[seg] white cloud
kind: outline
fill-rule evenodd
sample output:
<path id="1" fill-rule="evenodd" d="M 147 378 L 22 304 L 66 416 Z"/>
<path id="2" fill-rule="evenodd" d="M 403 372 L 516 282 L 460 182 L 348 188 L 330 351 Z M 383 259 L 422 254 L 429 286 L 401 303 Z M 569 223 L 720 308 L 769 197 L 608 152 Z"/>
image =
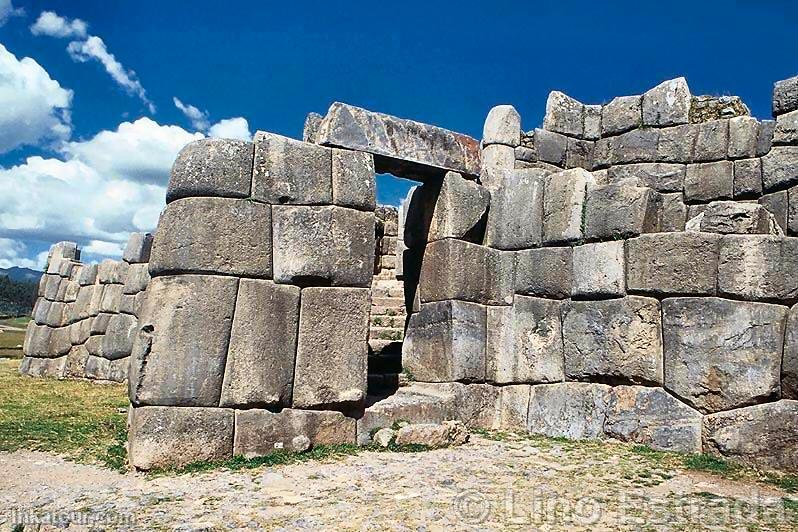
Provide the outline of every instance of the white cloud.
<path id="1" fill-rule="evenodd" d="M 43 259 L 40 263 L 41 255 L 34 260 L 26 258 L 27 254 L 27 246 L 21 241 L 5 238 L 0 238 L 0 268 L 10 268 L 14 266 L 35 269 L 42 269 L 48 253 L 44 253 Z"/>
<path id="2" fill-rule="evenodd" d="M 51 11 L 44 11 L 30 28 L 32 34 L 38 36 L 42 35 L 60 38 L 86 38 L 88 26 L 85 21 L 76 18 L 71 20 L 62 17 Z"/>
<path id="3" fill-rule="evenodd" d="M 101 63 L 112 78 L 121 86 L 131 93 L 139 97 L 146 105 L 151 113 L 155 113 L 155 106 L 147 97 L 145 89 L 137 78 L 134 71 L 126 69 L 108 50 L 103 40 L 96 36 L 90 36 L 84 41 L 73 41 L 69 43 L 67 50 L 73 60 L 80 62 L 95 60 Z"/>
<path id="4" fill-rule="evenodd" d="M 200 131 L 204 131 L 209 128 L 210 124 L 208 120 L 208 113 L 203 111 L 192 105 L 188 104 L 184 104 L 181 100 L 176 97 L 173 97 L 173 101 L 175 105 L 190 121 L 193 128 Z"/>
<path id="5" fill-rule="evenodd" d="M 0 26 L 2 26 L 12 17 L 18 16 L 22 16 L 26 13 L 23 8 L 15 8 L 11 0 L 0 0 Z"/>
<path id="6" fill-rule="evenodd" d="M 235 117 L 237 118 L 224 119 L 211 126 L 208 131 L 209 137 L 237 139 L 248 141 L 252 139 L 252 135 L 249 129 L 248 123 L 246 119 L 242 117 Z"/>
<path id="7" fill-rule="evenodd" d="M 110 242 L 98 240 L 91 240 L 88 245 L 84 246 L 81 253 L 85 253 L 110 257 L 117 257 L 121 255 L 124 249 L 121 243 L 115 242 Z"/>
<path id="8" fill-rule="evenodd" d="M 34 145 L 42 141 L 68 138 L 71 132 L 70 109 L 73 94 L 71 90 L 62 88 L 58 82 L 50 78 L 49 74 L 32 58 L 26 57 L 20 61 L 0 43 L 0 154 L 23 145 Z"/>

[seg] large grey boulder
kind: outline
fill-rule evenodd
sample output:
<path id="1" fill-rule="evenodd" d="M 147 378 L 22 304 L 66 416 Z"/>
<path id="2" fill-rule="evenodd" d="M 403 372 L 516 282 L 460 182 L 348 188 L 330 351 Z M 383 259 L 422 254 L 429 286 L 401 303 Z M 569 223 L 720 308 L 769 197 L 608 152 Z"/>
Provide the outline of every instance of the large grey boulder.
<path id="1" fill-rule="evenodd" d="M 579 168 L 592 169 L 594 165 L 594 142 L 575 138 L 569 137 L 567 141 L 566 161 L 565 168 Z"/>
<path id="2" fill-rule="evenodd" d="M 635 296 L 629 296 L 624 298 L 598 301 L 572 301 L 563 308 L 562 319 L 566 377 L 573 380 L 587 380 L 616 381 L 645 384 L 661 384 L 663 380 L 661 323 L 659 302 L 654 299 Z"/>
<path id="3" fill-rule="evenodd" d="M 531 387 L 530 385 L 507 385 L 500 388 L 500 402 L 498 420 L 498 424 L 495 428 L 499 430 L 518 432 L 522 432 L 527 430 L 527 425 Z"/>
<path id="4" fill-rule="evenodd" d="M 798 238 L 783 237 L 766 235 L 726 235 L 721 241 L 718 268 L 718 294 L 751 300 L 777 300 L 791 302 L 798 298 L 798 277 L 795 273 L 798 269 Z"/>
<path id="5" fill-rule="evenodd" d="M 465 444 L 469 440 L 469 435 L 468 431 L 462 422 L 451 420 L 438 424 L 411 424 L 401 427 L 398 431 L 396 437 L 396 445 L 422 445 L 432 448 L 441 448 Z"/>
<path id="6" fill-rule="evenodd" d="M 786 326 L 785 341 L 781 372 L 781 397 L 787 399 L 798 399 L 798 304 L 791 308 Z"/>
<path id="7" fill-rule="evenodd" d="M 626 292 L 625 260 L 624 241 L 619 241 L 592 243 L 573 247 L 573 272 L 572 295 L 586 297 L 600 297 L 623 296 Z"/>
<path id="8" fill-rule="evenodd" d="M 642 129 L 635 129 L 612 138 L 610 145 L 610 161 L 613 165 L 656 161 L 660 134 L 659 129 L 653 128 L 646 128 Z"/>
<path id="9" fill-rule="evenodd" d="M 701 217 L 700 224 L 700 231 L 705 232 L 727 234 L 781 234 L 781 230 L 772 214 L 760 204 L 729 201 L 716 201 L 708 204 Z"/>
<path id="10" fill-rule="evenodd" d="M 755 157 L 757 153 L 757 145 L 759 130 L 759 122 L 755 118 L 748 116 L 740 116 L 729 119 L 728 123 L 729 133 L 728 157 L 734 159 Z"/>
<path id="11" fill-rule="evenodd" d="M 697 125 L 697 133 L 695 141 L 693 157 L 695 162 L 701 162 L 718 161 L 726 158 L 729 150 L 729 120 L 712 120 L 714 121 L 704 122 Z"/>
<path id="12" fill-rule="evenodd" d="M 626 247 L 627 267 L 627 290 L 656 294 L 703 294 L 710 295 L 715 294 L 716 286 L 720 235 L 704 233 L 660 233 L 643 235 L 627 241 Z"/>
<path id="13" fill-rule="evenodd" d="M 582 238 L 582 220 L 586 191 L 589 184 L 593 183 L 593 177 L 587 170 L 576 168 L 546 176 L 545 181 L 543 199 L 543 242 L 547 244 L 571 242 Z"/>
<path id="14" fill-rule="evenodd" d="M 607 104 L 602 107 L 601 120 L 601 126 L 602 136 L 607 136 L 619 134 L 642 126 L 642 98 L 639 94 L 634 96 L 628 96 L 616 97 Z"/>
<path id="15" fill-rule="evenodd" d="M 486 348 L 487 370 L 486 380 L 500 384 L 560 382 L 564 380 L 562 327 L 560 321 L 561 301 L 522 296 L 516 296 L 512 306 L 492 306 L 487 308 L 487 339 Z"/>
<path id="16" fill-rule="evenodd" d="M 733 187 L 733 194 L 734 198 L 758 197 L 762 192 L 762 176 L 761 159 L 757 158 L 751 159 L 743 159 L 734 161 L 733 178 L 734 182 Z"/>
<path id="17" fill-rule="evenodd" d="M 316 143 L 318 132 L 323 118 L 319 113 L 311 112 L 306 117 L 303 127 L 303 142 Z"/>
<path id="18" fill-rule="evenodd" d="M 563 437 L 571 439 L 604 439 L 604 423 L 610 399 L 610 386 L 599 384 L 568 382 L 564 383 L 531 386 L 527 426 L 528 433 L 552 437 Z"/>
<path id="19" fill-rule="evenodd" d="M 329 204 L 333 201 L 331 173 L 332 169 L 331 150 L 320 146 L 295 140 L 269 133 L 258 131 L 254 139 L 254 156 L 251 198 L 273 204 Z"/>
<path id="20" fill-rule="evenodd" d="M 632 186 L 623 183 L 588 187 L 584 213 L 584 238 L 594 240 L 606 240 L 632 237 L 644 233 L 657 232 L 660 226 L 661 198 L 658 193 L 649 188 Z"/>
<path id="21" fill-rule="evenodd" d="M 789 229 L 788 225 L 789 213 L 789 194 L 787 189 L 763 195 L 759 198 L 759 203 L 765 207 L 774 217 L 779 226 L 785 234 Z"/>
<path id="22" fill-rule="evenodd" d="M 516 147 L 520 145 L 521 123 L 521 119 L 519 114 L 513 106 L 509 105 L 500 105 L 492 108 L 489 112 L 486 119 L 483 130 L 482 143 L 486 146 L 490 144 L 504 144 L 509 146 Z"/>
<path id="23" fill-rule="evenodd" d="M 168 203 L 181 198 L 195 196 L 214 196 L 240 198 L 248 197 L 251 189 L 254 143 L 237 140 L 206 138 L 189 143 L 179 153 L 173 165 L 166 198 Z"/>
<path id="24" fill-rule="evenodd" d="M 334 206 L 274 206 L 272 210 L 273 222 L 274 270 L 274 280 L 279 283 L 304 284 L 310 279 L 319 279 L 329 281 L 335 286 L 348 286 L 365 287 L 370 286 L 373 273 L 375 246 L 375 213 Z"/>
<path id="25" fill-rule="evenodd" d="M 690 163 L 694 161 L 694 147 L 698 134 L 699 128 L 698 124 L 685 124 L 677 126 L 659 129 L 659 135 L 657 148 L 656 152 L 658 161 L 669 163 Z"/>
<path id="26" fill-rule="evenodd" d="M 773 103 L 772 108 L 774 117 L 794 110 L 798 110 L 798 75 L 787 79 L 779 81 L 774 84 L 773 95 Z"/>
<path id="27" fill-rule="evenodd" d="M 584 104 L 558 91 L 551 91 L 548 97 L 546 105 L 546 111 L 543 124 L 544 129 L 555 132 L 574 137 L 582 137 L 584 133 Z"/>
<path id="28" fill-rule="evenodd" d="M 231 277 L 200 275 L 154 277 L 148 288 L 144 306 L 139 317 L 139 332 L 134 342 L 129 383 L 130 400 L 135 405 L 181 406 L 219 406 L 223 375 L 236 299 L 238 279 Z"/>
<path id="29" fill-rule="evenodd" d="M 631 164 L 613 166 L 608 169 L 608 178 L 610 183 L 628 182 L 637 186 L 650 188 L 660 192 L 682 192 L 686 166 L 682 164 L 664 163 L 635 163 Z"/>
<path id="30" fill-rule="evenodd" d="M 171 466 L 176 467 L 186 465 L 193 462 L 230 459 L 233 455 L 234 411 L 232 409 L 210 408 L 137 407 L 132 409 L 129 418 L 129 464 L 135 468 L 142 470 Z"/>
<path id="31" fill-rule="evenodd" d="M 258 277 L 272 277 L 272 240 L 271 229 L 272 215 L 270 206 L 247 200 L 220 198 L 186 198 L 168 204 L 161 216 L 156 237 L 153 245 L 149 267 L 152 274 L 185 272 L 198 273 L 219 273 Z"/>
<path id="32" fill-rule="evenodd" d="M 798 144 L 798 110 L 794 110 L 781 115 L 776 118 L 776 123 L 772 142 L 777 145 L 792 144 Z"/>
<path id="33" fill-rule="evenodd" d="M 585 113 L 584 120 L 584 131 L 583 138 L 592 141 L 598 140 L 601 136 L 602 105 L 585 105 L 584 108 Z"/>
<path id="34" fill-rule="evenodd" d="M 331 171 L 333 203 L 340 206 L 373 211 L 376 207 L 376 182 L 373 157 L 371 154 L 363 152 L 337 149 L 332 149 L 332 173 Z"/>
<path id="35" fill-rule="evenodd" d="M 671 80 L 665 81 L 643 94 L 642 99 L 642 114 L 644 126 L 666 126 L 684 124 L 688 123 L 691 103 L 691 94 L 685 78 L 681 77 Z"/>
<path id="36" fill-rule="evenodd" d="M 481 152 L 481 166 L 479 179 L 481 184 L 490 189 L 494 189 L 500 186 L 504 172 L 514 169 L 516 165 L 515 154 L 515 149 L 509 146 L 501 144 L 491 144 L 484 147 Z"/>
<path id="37" fill-rule="evenodd" d="M 516 254 L 515 292 L 520 294 L 558 299 L 568 298 L 571 294 L 573 279 L 573 247 L 546 247 L 518 251 Z"/>
<path id="38" fill-rule="evenodd" d="M 229 347 L 227 355 L 221 394 L 220 406 L 290 406 L 299 317 L 300 288 L 295 286 L 279 285 L 267 280 L 241 279 L 239 285 Z"/>
<path id="39" fill-rule="evenodd" d="M 370 111 L 341 103 L 334 102 L 320 125 L 316 142 L 323 145 L 373 153 L 376 173 L 391 173 L 397 176 L 421 181 L 440 178 L 449 170 L 470 176 L 477 176 L 480 172 L 480 155 L 479 142 L 471 137 L 434 126 Z"/>
<path id="40" fill-rule="evenodd" d="M 669 298 L 662 301 L 663 335 L 665 350 L 665 388 L 698 410 L 707 413 L 748 405 L 775 397 L 779 394 L 781 360 L 787 311 L 786 307 L 768 304 L 733 301 L 716 298 Z"/>
<path id="41" fill-rule="evenodd" d="M 424 382 L 480 381 L 485 379 L 486 365 L 486 306 L 454 300 L 448 300 L 421 304 L 421 310 L 410 317 L 402 348 L 402 366 L 413 375 L 416 380 Z"/>
<path id="42" fill-rule="evenodd" d="M 781 188 L 792 185 L 798 184 L 798 146 L 774 146 L 767 154 L 762 157 L 762 169 L 763 185 L 766 191 L 776 188 Z"/>
<path id="43" fill-rule="evenodd" d="M 559 133 L 545 129 L 534 129 L 534 148 L 537 154 L 539 161 L 560 167 L 565 165 L 568 141 L 568 137 Z"/>
<path id="44" fill-rule="evenodd" d="M 702 415 L 667 393 L 664 389 L 657 387 L 629 386 L 617 386 L 612 389 L 604 430 L 609 437 L 645 445 L 657 450 L 697 453 L 702 451 Z"/>
<path id="45" fill-rule="evenodd" d="M 138 321 L 135 316 L 127 314 L 116 314 L 111 316 L 104 336 L 102 340 L 102 352 L 104 357 L 111 360 L 121 359 L 131 355 L 135 338 L 138 331 Z"/>
<path id="46" fill-rule="evenodd" d="M 685 177 L 684 185 L 685 201 L 707 201 L 719 199 L 731 199 L 734 191 L 734 163 L 730 160 L 713 162 L 693 164 L 688 165 Z"/>
<path id="47" fill-rule="evenodd" d="M 544 180 L 548 172 L 540 169 L 518 169 L 505 172 L 501 184 L 490 192 L 490 208 L 488 212 L 484 244 L 490 247 L 507 250 L 530 248 L 540 245 L 542 236 Z"/>
<path id="48" fill-rule="evenodd" d="M 683 200 L 683 194 L 679 192 L 675 193 L 664 193 L 660 194 L 662 200 L 661 207 L 661 211 L 659 216 L 660 232 L 680 232 L 685 230 L 687 218 L 688 209 Z"/>
<path id="49" fill-rule="evenodd" d="M 251 458 L 279 452 L 301 452 L 307 450 L 307 445 L 355 444 L 356 421 L 339 412 L 329 411 L 312 411 L 292 409 L 284 409 L 279 412 L 257 409 L 235 411 L 235 433 L 233 445 L 233 454 Z"/>
<path id="50" fill-rule="evenodd" d="M 798 417 L 798 401 L 790 400 L 783 400 L 775 402 L 751 406 L 725 412 L 709 415 L 704 418 L 704 452 L 738 460 L 760 466 L 785 470 L 789 472 L 798 472 L 798 425 L 795 421 Z"/>
<path id="51" fill-rule="evenodd" d="M 428 242 L 448 238 L 463 238 L 480 223 L 488 209 L 491 201 L 491 194 L 485 188 L 473 181 L 464 179 L 461 175 L 454 172 L 447 172 L 442 182 L 438 193 L 428 231 Z"/>
<path id="52" fill-rule="evenodd" d="M 316 408 L 330 406 L 359 406 L 364 401 L 366 392 L 370 290 L 357 288 L 311 287 L 302 290 L 292 406 L 299 408 Z"/>
<path id="53" fill-rule="evenodd" d="M 150 255 L 153 239 L 153 235 L 149 233 L 132 233 L 129 238 L 128 242 L 122 256 L 123 261 L 133 264 L 138 263 L 147 263 L 150 259 Z"/>
<path id="54" fill-rule="evenodd" d="M 757 139 L 757 145 L 756 156 L 759 157 L 763 156 L 771 150 L 772 146 L 772 141 L 775 129 L 775 120 L 764 120 L 759 123 Z"/>
<path id="55" fill-rule="evenodd" d="M 145 290 L 150 281 L 149 266 L 147 263 L 137 263 L 130 265 L 123 289 L 123 294 L 128 295 L 134 295 Z"/>

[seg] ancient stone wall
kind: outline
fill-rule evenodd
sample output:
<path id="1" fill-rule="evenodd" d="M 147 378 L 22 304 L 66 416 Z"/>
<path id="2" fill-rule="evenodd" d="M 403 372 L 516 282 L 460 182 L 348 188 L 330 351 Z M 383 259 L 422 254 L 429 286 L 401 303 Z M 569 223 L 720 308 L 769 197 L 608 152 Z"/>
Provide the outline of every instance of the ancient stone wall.
<path id="1" fill-rule="evenodd" d="M 46 271 L 40 280 L 38 297 L 27 330 L 23 348 L 25 356 L 20 367 L 21 373 L 36 377 L 80 378 L 121 382 L 127 378 L 129 358 L 138 328 L 137 316 L 149 281 L 148 264 L 152 235 L 135 232 L 131 237 L 120 261 L 106 260 L 97 265 L 80 263 L 80 251 L 74 242 L 61 242 L 53 245 L 49 253 Z"/>

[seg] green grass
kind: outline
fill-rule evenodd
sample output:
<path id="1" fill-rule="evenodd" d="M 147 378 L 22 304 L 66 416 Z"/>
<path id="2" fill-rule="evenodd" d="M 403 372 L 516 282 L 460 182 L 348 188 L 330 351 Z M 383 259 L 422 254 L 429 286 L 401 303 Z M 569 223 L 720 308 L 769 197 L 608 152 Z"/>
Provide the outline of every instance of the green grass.
<path id="1" fill-rule="evenodd" d="M 119 470 L 125 467 L 126 415 L 119 410 L 126 408 L 128 403 L 125 385 L 95 384 L 89 382 L 30 378 L 18 374 L 19 361 L 3 359 L 0 363 L 0 451 L 11 451 L 22 449 L 52 452 L 77 461 L 101 464 Z"/>
<path id="2" fill-rule="evenodd" d="M 2 325 L 24 329 L 19 331 L 9 330 L 2 330 L 0 333 L 0 357 L 15 358 L 22 358 L 22 345 L 24 341 L 25 332 L 25 328 L 30 320 L 29 316 L 14 318 L 0 319 L 0 325 Z"/>
<path id="3" fill-rule="evenodd" d="M 14 327 L 25 328 L 31 319 L 29 316 L 24 316 L 22 317 L 10 318 L 0 319 L 0 325 L 2 325 Z"/>
<path id="4" fill-rule="evenodd" d="M 691 455 L 687 455 L 684 460 L 684 465 L 686 469 L 690 470 L 710 472 L 726 476 L 738 470 L 739 466 L 725 460 L 706 454 L 695 454 Z"/>

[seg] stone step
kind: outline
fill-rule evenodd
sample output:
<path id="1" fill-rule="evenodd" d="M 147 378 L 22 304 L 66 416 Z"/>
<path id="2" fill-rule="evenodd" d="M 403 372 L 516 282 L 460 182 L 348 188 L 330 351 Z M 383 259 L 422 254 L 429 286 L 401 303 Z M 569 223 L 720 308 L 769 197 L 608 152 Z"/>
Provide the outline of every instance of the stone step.
<path id="1" fill-rule="evenodd" d="M 396 280 L 396 272 L 394 268 L 382 268 L 378 273 L 374 275 L 373 279 L 384 280 Z"/>
<path id="2" fill-rule="evenodd" d="M 388 327 L 393 328 L 404 329 L 406 319 L 405 316 L 384 316 L 372 315 L 370 323 L 372 328 L 377 327 Z"/>
<path id="3" fill-rule="evenodd" d="M 402 328 L 380 327 L 371 327 L 369 331 L 369 338 L 386 340 L 401 341 L 404 335 L 404 331 Z"/>
<path id="4" fill-rule="evenodd" d="M 377 306 L 393 308 L 404 308 L 404 299 L 396 297 L 372 297 L 372 307 Z"/>
<path id="5" fill-rule="evenodd" d="M 370 314 L 372 316 L 406 316 L 406 313 L 404 307 L 394 307 L 372 306 Z"/>
<path id="6" fill-rule="evenodd" d="M 372 297 L 396 298 L 400 298 L 404 302 L 404 291 L 403 287 L 392 287 L 376 286 L 372 286 Z"/>

